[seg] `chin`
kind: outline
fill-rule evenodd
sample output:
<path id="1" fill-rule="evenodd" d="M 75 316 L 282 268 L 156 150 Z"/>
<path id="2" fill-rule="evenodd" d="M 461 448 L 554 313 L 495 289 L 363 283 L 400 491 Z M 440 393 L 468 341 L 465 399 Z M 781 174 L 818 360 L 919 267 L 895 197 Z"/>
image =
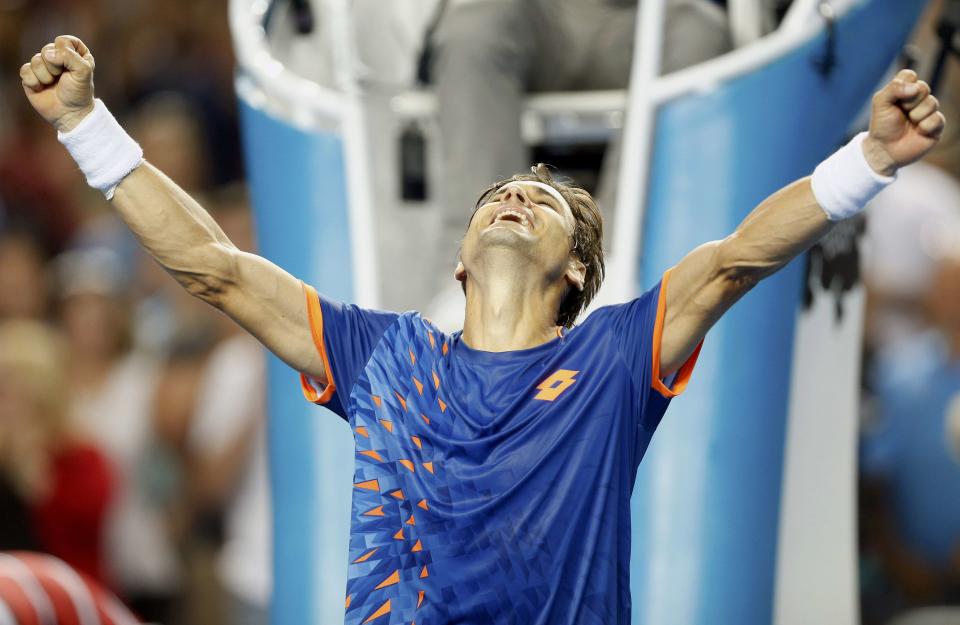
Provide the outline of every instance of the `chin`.
<path id="1" fill-rule="evenodd" d="M 525 250 L 531 250 L 536 244 L 536 242 L 529 232 L 516 228 L 508 226 L 496 226 L 487 229 L 480 233 L 477 242 L 480 249 L 496 247 L 503 247 L 515 249 L 518 251 Z"/>

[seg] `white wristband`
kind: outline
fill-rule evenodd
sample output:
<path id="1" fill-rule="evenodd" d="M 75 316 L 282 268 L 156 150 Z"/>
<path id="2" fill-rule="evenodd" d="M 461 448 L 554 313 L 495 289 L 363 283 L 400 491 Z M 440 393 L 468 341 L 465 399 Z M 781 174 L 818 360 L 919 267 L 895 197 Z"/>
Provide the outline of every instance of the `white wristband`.
<path id="1" fill-rule="evenodd" d="M 868 164 L 863 151 L 863 142 L 868 133 L 862 132 L 824 161 L 816 168 L 811 178 L 811 186 L 818 203 L 831 221 L 840 221 L 854 216 L 862 211 L 870 200 L 896 179 L 896 175 L 887 177 L 879 174 Z"/>
<path id="2" fill-rule="evenodd" d="M 112 198 L 116 188 L 123 179 L 143 162 L 143 152 L 140 146 L 126 133 L 101 100 L 96 99 L 93 110 L 73 129 L 66 133 L 58 132 L 58 139 L 67 149 L 85 176 L 89 185 L 102 191 L 108 200 Z"/>

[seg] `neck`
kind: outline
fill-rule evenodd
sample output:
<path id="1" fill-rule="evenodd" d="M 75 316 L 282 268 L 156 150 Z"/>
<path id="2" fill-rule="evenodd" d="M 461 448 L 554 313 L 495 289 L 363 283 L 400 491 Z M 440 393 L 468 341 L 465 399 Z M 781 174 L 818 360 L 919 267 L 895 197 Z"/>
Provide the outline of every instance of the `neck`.
<path id="1" fill-rule="evenodd" d="M 465 320 L 462 338 L 469 347 L 479 350 L 497 352 L 520 350 L 539 346 L 555 338 L 558 331 L 556 315 L 564 289 L 562 282 L 544 283 L 543 277 L 516 272 L 517 262 L 511 262 L 509 266 L 495 267 L 486 266 L 480 276 L 470 275 L 467 279 Z"/>

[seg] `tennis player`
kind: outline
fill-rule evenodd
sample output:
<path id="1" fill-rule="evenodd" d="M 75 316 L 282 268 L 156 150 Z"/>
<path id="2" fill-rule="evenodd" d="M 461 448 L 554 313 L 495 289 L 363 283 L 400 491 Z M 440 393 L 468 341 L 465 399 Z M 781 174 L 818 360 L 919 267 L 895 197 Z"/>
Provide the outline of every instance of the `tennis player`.
<path id="1" fill-rule="evenodd" d="M 579 325 L 573 324 L 603 280 L 601 218 L 589 193 L 553 179 L 544 167 L 493 185 L 481 198 L 467 228 L 455 277 L 465 285 L 466 305 L 464 330 L 447 336 L 418 314 L 373 311 L 325 298 L 267 260 L 238 250 L 194 200 L 145 160 L 141 150 L 93 95 L 94 58 L 81 40 L 62 35 L 20 68 L 24 91 L 32 106 L 52 124 L 92 186 L 101 189 L 150 254 L 191 293 L 227 313 L 301 375 L 304 394 L 343 417 L 355 433 L 356 459 L 345 622 L 352 624 L 594 624 L 629 623 L 630 497 L 638 464 L 669 402 L 686 386 L 706 332 L 741 296 L 824 236 L 837 222 L 857 214 L 872 196 L 893 181 L 897 169 L 922 157 L 937 143 L 946 122 L 928 86 L 906 70 L 874 96 L 870 128 L 821 164 L 810 177 L 796 181 L 764 200 L 729 237 L 695 248 L 648 291 L 633 301 L 597 310 Z"/>

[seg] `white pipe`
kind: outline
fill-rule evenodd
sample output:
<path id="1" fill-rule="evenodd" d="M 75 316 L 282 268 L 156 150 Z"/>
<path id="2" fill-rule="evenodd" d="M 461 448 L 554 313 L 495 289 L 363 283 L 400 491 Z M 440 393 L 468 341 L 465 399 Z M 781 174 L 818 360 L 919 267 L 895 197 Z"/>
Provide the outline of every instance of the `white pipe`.
<path id="1" fill-rule="evenodd" d="M 627 92 L 623 90 L 601 90 L 580 92 L 547 92 L 527 95 L 524 102 L 525 111 L 541 115 L 564 114 L 601 114 L 624 111 L 627 104 Z M 421 119 L 434 118 L 437 113 L 437 101 L 434 91 L 417 90 L 403 92 L 390 99 L 390 108 L 393 113 L 403 118 Z"/>
<path id="2" fill-rule="evenodd" d="M 609 276 L 604 295 L 604 302 L 622 301 L 637 294 L 637 277 L 642 241 L 641 232 L 646 210 L 656 111 L 659 106 L 690 93 L 707 90 L 763 67 L 819 34 L 823 28 L 823 19 L 819 12 L 820 0 L 797 0 L 781 27 L 775 32 L 733 52 L 663 77 L 658 76 L 661 56 L 664 13 L 664 1 L 642 3 L 638 26 L 639 44 L 635 48 L 618 183 L 617 203 L 614 222 L 613 252 L 609 265 Z M 864 0 L 833 0 L 831 4 L 838 19 Z"/>
<path id="3" fill-rule="evenodd" d="M 650 97 L 650 90 L 657 81 L 661 60 L 666 0 L 649 0 L 641 3 L 632 65 L 628 104 L 622 141 L 623 148 L 618 176 L 618 189 L 614 223 L 613 250 L 609 271 L 606 301 L 623 301 L 635 295 L 637 288 L 637 274 L 641 243 L 640 233 L 644 218 L 654 131 L 656 102 Z"/>
<path id="4" fill-rule="evenodd" d="M 330 21 L 329 34 L 334 47 L 334 64 L 337 84 L 343 94 L 344 101 L 342 123 L 345 170 L 347 186 L 354 292 L 354 303 L 366 307 L 377 307 L 379 298 L 378 251 L 373 205 L 371 170 L 374 161 L 370 158 L 363 95 L 358 82 L 359 59 L 357 54 L 350 0 L 328 0 Z"/>
<path id="5" fill-rule="evenodd" d="M 343 114 L 343 95 L 293 73 L 272 55 L 263 26 L 263 19 L 269 5 L 266 0 L 229 0 L 229 19 L 238 68 L 242 74 L 248 75 L 262 91 L 270 94 L 270 99 L 279 104 L 279 108 L 300 122 L 319 117 L 339 123 Z"/>
<path id="6" fill-rule="evenodd" d="M 816 36 L 823 30 L 824 22 L 818 10 L 821 0 L 797 0 L 797 6 L 805 11 L 812 11 L 812 14 L 792 13 L 796 16 L 790 27 L 785 23 L 775 32 L 745 47 L 714 59 L 668 75 L 657 80 L 650 90 L 650 96 L 658 105 L 692 92 L 709 90 L 715 86 L 752 72 L 782 56 Z M 861 0 L 834 0 L 832 4 L 838 21 Z"/>
<path id="7" fill-rule="evenodd" d="M 727 0 L 728 21 L 733 41 L 734 47 L 738 48 L 757 40 L 763 36 L 766 23 L 765 16 L 766 9 L 762 6 L 762 0 Z"/>

